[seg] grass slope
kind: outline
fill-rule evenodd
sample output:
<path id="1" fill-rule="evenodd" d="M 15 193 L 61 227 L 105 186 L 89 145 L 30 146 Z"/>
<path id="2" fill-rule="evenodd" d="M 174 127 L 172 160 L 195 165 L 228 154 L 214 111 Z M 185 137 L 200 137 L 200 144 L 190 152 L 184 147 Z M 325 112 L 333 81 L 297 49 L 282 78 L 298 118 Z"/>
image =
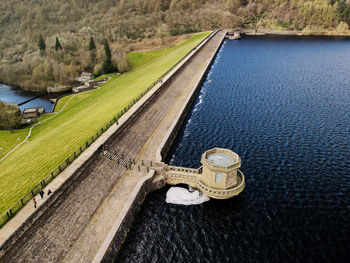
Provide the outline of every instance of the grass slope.
<path id="1" fill-rule="evenodd" d="M 12 130 L 0 130 L 0 148 L 2 148 L 0 151 L 0 159 L 6 155 L 10 150 L 22 141 L 24 140 L 27 135 L 30 128 L 28 126 L 28 128 Z"/>
<path id="2" fill-rule="evenodd" d="M 7 158 L 0 163 L 0 215 L 6 211 L 35 185 L 39 183 L 52 170 L 95 133 L 109 120 L 147 87 L 158 78 L 204 38 L 210 33 L 199 33 L 179 45 L 164 50 L 147 52 L 141 55 L 131 54 L 130 57 L 134 70 L 118 77 L 113 77 L 111 81 L 103 85 L 101 89 L 96 90 L 74 96 L 65 107 L 63 111 L 59 113 L 53 118 L 33 129 L 29 142 L 24 144 Z M 0 131 L 0 138 L 8 141 L 8 145 L 17 145 L 17 139 L 12 139 L 18 134 L 12 134 L 8 131 Z M 70 98 L 66 97 L 59 102 L 57 109 L 61 109 Z M 21 139 L 27 128 L 18 132 Z"/>

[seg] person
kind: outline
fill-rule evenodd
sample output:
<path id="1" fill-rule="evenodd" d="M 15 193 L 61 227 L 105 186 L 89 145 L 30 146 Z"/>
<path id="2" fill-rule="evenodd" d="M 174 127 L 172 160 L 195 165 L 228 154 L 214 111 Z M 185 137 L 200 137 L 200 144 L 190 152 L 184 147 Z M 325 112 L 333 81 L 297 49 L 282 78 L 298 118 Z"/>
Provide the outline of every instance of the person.
<path id="1" fill-rule="evenodd" d="M 35 209 L 37 206 L 36 200 L 37 199 L 33 198 L 34 206 Z"/>
<path id="2" fill-rule="evenodd" d="M 52 192 L 49 188 L 47 195 L 49 196 Z"/>
<path id="3" fill-rule="evenodd" d="M 44 191 L 41 189 L 39 192 L 41 198 L 43 201 L 44 195 Z"/>

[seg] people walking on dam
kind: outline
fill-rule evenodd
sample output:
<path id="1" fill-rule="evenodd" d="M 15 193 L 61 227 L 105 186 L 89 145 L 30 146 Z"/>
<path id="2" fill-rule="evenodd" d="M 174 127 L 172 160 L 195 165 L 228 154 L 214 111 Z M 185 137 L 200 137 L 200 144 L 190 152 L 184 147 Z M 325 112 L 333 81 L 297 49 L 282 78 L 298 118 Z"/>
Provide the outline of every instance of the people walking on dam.
<path id="1" fill-rule="evenodd" d="M 47 193 L 48 197 L 52 192 L 51 189 L 49 189 Z"/>
<path id="2" fill-rule="evenodd" d="M 33 198 L 34 208 L 38 207 L 37 206 L 36 200 L 37 199 Z"/>
<path id="3" fill-rule="evenodd" d="M 42 201 L 44 198 L 44 194 L 45 194 L 43 190 L 41 189 L 39 192 L 39 194 L 41 198 Z"/>

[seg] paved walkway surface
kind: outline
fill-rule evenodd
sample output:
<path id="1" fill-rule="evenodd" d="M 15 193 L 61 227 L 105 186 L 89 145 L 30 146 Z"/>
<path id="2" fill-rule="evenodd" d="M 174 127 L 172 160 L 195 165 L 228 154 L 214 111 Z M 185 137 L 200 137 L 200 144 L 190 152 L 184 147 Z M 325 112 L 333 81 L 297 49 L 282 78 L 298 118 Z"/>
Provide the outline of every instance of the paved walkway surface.
<path id="1" fill-rule="evenodd" d="M 119 166 L 114 162 L 102 156 L 98 156 L 85 170 L 62 196 L 58 198 L 30 228 L 24 234 L 0 260 L 0 262 L 91 262 L 118 216 L 125 202 L 137 183 L 146 173 L 127 170 Z M 167 87 L 163 89 L 156 99 L 138 116 L 136 121 L 118 135 L 110 145 L 111 149 L 115 150 L 119 153 L 136 159 L 155 160 L 157 149 L 182 108 L 185 100 L 190 96 L 194 86 L 201 77 L 213 53 L 224 37 L 224 33 L 219 32 L 205 45 L 198 55 L 194 57 Z"/>

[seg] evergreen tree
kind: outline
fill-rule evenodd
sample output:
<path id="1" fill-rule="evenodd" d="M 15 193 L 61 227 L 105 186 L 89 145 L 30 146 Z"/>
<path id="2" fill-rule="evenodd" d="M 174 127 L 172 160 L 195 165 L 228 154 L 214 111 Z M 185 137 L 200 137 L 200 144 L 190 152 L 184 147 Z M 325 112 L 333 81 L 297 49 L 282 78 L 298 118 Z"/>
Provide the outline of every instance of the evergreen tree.
<path id="1" fill-rule="evenodd" d="M 112 58 L 110 48 L 108 43 L 107 40 L 106 40 L 104 44 L 105 54 L 106 57 L 103 63 L 102 68 L 102 72 L 105 74 L 111 73 L 116 71 L 117 70 L 115 66 L 113 64 L 111 58 Z"/>
<path id="2" fill-rule="evenodd" d="M 103 63 L 102 67 L 102 71 L 105 75 L 106 74 L 114 72 L 114 67 L 112 63 L 111 58 L 107 57 L 106 57 Z"/>
<path id="3" fill-rule="evenodd" d="M 111 52 L 110 47 L 107 40 L 105 40 L 104 47 L 106 58 L 110 58 L 111 60 Z"/>
<path id="4" fill-rule="evenodd" d="M 45 52 L 46 46 L 45 42 L 41 34 L 39 36 L 39 41 L 38 43 L 39 49 L 43 54 L 44 50 Z"/>
<path id="5" fill-rule="evenodd" d="M 92 65 L 94 65 L 96 62 L 96 46 L 93 38 L 91 36 L 90 38 L 89 45 L 90 57 Z"/>
<path id="6" fill-rule="evenodd" d="M 57 51 L 58 49 L 62 50 L 63 49 L 59 40 L 57 36 L 56 39 L 55 50 Z"/>
<path id="7" fill-rule="evenodd" d="M 96 48 L 96 46 L 93 38 L 92 37 L 90 38 L 89 47 L 90 52 L 91 50 L 95 50 Z"/>

